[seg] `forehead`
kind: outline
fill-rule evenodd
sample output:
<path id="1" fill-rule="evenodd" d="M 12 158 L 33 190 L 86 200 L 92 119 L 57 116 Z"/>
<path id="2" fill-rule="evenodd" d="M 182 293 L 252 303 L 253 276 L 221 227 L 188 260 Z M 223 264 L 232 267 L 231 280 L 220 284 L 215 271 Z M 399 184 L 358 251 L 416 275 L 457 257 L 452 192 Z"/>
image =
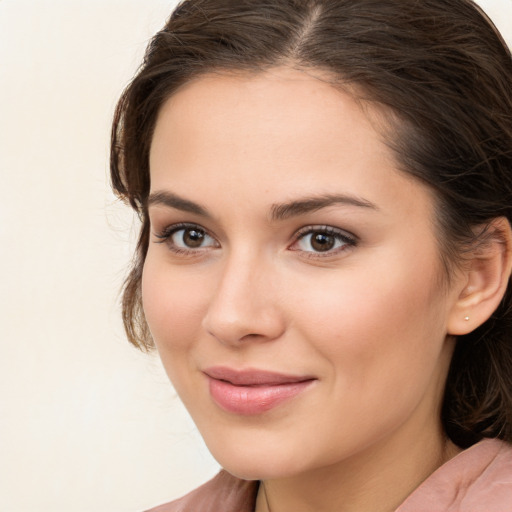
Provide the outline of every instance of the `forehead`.
<path id="1" fill-rule="evenodd" d="M 151 170 L 155 169 L 157 157 L 165 153 L 166 158 L 184 156 L 185 151 L 210 160 L 209 167 L 215 163 L 214 157 L 222 157 L 222 150 L 229 149 L 232 166 L 247 167 L 247 157 L 257 155 L 259 161 L 272 158 L 274 167 L 294 155 L 315 151 L 317 159 L 339 158 L 340 151 L 346 151 L 345 160 L 350 154 L 366 153 L 371 146 L 373 153 L 379 152 L 381 157 L 390 160 L 392 156 L 376 131 L 370 117 L 351 96 L 336 89 L 326 81 L 305 72 L 286 68 L 277 68 L 264 73 L 254 74 L 211 74 L 200 77 L 182 87 L 164 103 L 159 113 L 151 147 Z"/>
<path id="2" fill-rule="evenodd" d="M 209 197 L 212 193 L 223 197 L 227 187 L 248 204 L 261 197 L 269 204 L 309 193 L 326 194 L 337 192 L 363 196 L 375 204 L 377 199 L 391 203 L 408 188 L 425 188 L 404 173 L 398 171 L 393 153 L 383 141 L 381 113 L 363 108 L 351 95 L 332 86 L 327 80 L 303 71 L 284 68 L 278 68 L 260 74 L 213 74 L 202 76 L 184 86 L 163 104 L 156 125 L 150 154 L 151 186 L 153 192 L 158 189 L 169 189 L 182 195 L 193 193 L 195 200 Z M 230 197 L 230 204 L 236 204 L 236 197 Z"/>

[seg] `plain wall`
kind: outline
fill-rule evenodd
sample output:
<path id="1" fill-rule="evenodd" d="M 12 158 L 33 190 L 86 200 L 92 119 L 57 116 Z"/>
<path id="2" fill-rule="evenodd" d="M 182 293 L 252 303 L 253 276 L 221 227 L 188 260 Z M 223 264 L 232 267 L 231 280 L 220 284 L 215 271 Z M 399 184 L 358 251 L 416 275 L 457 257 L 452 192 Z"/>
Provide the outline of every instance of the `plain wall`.
<path id="1" fill-rule="evenodd" d="M 139 353 L 125 341 L 120 320 L 118 292 L 132 252 L 137 223 L 127 208 L 115 201 L 108 184 L 108 151 L 110 123 L 116 100 L 139 64 L 149 37 L 161 27 L 176 2 L 169 0 L 0 0 L 0 394 L 0 510 L 11 512 L 96 512 L 137 511 L 180 495 L 216 473 L 218 466 L 211 458 L 167 380 L 157 358 Z M 512 0 L 480 1 L 511 44 L 512 42 Z"/>

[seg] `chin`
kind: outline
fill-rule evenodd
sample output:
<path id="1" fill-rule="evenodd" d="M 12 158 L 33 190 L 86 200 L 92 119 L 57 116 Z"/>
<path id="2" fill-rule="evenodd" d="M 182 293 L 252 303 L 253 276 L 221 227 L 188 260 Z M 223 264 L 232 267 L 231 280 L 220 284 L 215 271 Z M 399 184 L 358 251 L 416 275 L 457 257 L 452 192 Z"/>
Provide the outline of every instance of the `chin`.
<path id="1" fill-rule="evenodd" d="M 287 465 L 282 464 L 280 461 L 269 463 L 269 458 L 267 457 L 259 463 L 254 461 L 241 460 L 235 461 L 231 460 L 227 461 L 223 464 L 218 460 L 222 467 L 224 469 L 232 475 L 238 478 L 246 480 L 272 480 L 285 478 L 294 476 L 300 472 L 300 468 L 295 468 L 295 470 Z"/>
<path id="2" fill-rule="evenodd" d="M 239 444 L 233 443 L 224 443 L 219 446 L 209 447 L 212 454 L 219 464 L 228 472 L 236 477 L 247 480 L 263 480 L 284 478 L 293 476 L 300 473 L 306 469 L 304 466 L 304 456 L 299 457 L 296 450 L 293 455 L 285 453 L 280 453 L 264 443 L 253 442 L 249 447 L 246 443 L 242 448 Z"/>

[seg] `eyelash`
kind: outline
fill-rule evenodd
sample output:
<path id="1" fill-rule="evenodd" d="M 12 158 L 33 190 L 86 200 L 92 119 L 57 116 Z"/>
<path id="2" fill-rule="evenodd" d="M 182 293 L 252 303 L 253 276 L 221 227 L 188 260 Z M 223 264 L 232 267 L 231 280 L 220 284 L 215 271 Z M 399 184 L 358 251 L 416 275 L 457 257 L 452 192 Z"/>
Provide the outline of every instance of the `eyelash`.
<path id="1" fill-rule="evenodd" d="M 187 249 L 179 247 L 172 243 L 170 239 L 174 234 L 182 230 L 195 230 L 215 240 L 215 238 L 208 234 L 206 230 L 197 224 L 185 223 L 178 223 L 166 227 L 159 233 L 155 233 L 155 235 L 159 240 L 155 242 L 161 244 L 166 243 L 172 252 L 178 255 L 197 255 L 203 248 L 199 247 L 198 249 Z"/>
<path id="2" fill-rule="evenodd" d="M 327 225 L 315 225 L 302 228 L 295 233 L 294 240 L 288 250 L 302 252 L 306 258 L 323 258 L 335 256 L 346 250 L 356 246 L 358 241 L 355 236 L 344 231 Z M 176 233 L 182 230 L 195 230 L 215 240 L 206 230 L 199 225 L 188 223 L 179 223 L 168 226 L 159 233 L 155 233 L 155 237 L 159 239 L 155 243 L 161 244 L 166 243 L 171 251 L 176 254 L 185 256 L 198 255 L 204 250 L 211 247 L 199 247 L 196 249 L 186 249 L 178 246 L 170 241 L 170 238 Z M 333 250 L 329 249 L 324 252 L 320 251 L 309 251 L 293 248 L 308 236 L 316 233 L 333 237 L 335 242 L 340 242 L 344 245 Z"/>
<path id="3" fill-rule="evenodd" d="M 337 228 L 326 225 L 314 225 L 302 228 L 294 236 L 295 240 L 290 247 L 292 247 L 305 239 L 308 235 L 317 234 L 322 234 L 334 238 L 334 242 L 342 242 L 342 246 L 334 249 L 330 249 L 324 252 L 318 251 L 302 251 L 307 258 L 324 258 L 336 256 L 342 252 L 356 246 L 358 241 L 355 236 Z M 289 249 L 291 250 L 300 251 L 300 249 Z"/>

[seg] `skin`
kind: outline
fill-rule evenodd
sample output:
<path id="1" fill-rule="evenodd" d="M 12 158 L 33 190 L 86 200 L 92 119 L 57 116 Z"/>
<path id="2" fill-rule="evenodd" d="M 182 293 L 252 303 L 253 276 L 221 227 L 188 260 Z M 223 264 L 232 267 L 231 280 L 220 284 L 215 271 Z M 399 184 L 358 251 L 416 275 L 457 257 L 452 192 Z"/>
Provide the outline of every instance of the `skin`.
<path id="1" fill-rule="evenodd" d="M 394 157 L 372 121 L 380 114 L 364 112 L 350 96 L 302 71 L 280 68 L 259 75 L 205 75 L 183 87 L 163 104 L 156 126 L 150 156 L 152 203 L 149 208 L 152 234 L 143 274 L 142 290 L 145 315 L 166 371 L 212 452 L 222 466 L 238 477 L 262 480 L 256 511 L 392 511 L 430 474 L 458 451 L 445 437 L 440 422 L 440 404 L 454 342 L 448 332 L 466 281 L 454 275 L 449 287 L 444 279 L 434 221 L 432 193 L 423 185 L 398 170 Z M 263 369 L 286 374 L 314 376 L 314 383 L 296 397 L 264 413 L 246 416 L 225 412 L 212 399 L 203 369 L 218 365 L 241 369 Z M 271 218 L 278 205 L 331 194 L 348 196 L 365 205 L 341 202 L 310 211 L 288 210 L 288 217 Z M 327 225 L 351 236 L 355 243 L 337 240 L 333 249 L 319 253 L 303 229 L 313 226 L 317 233 Z M 168 239 L 160 238 L 178 223 L 190 223 L 205 231 L 202 245 L 188 248 L 179 229 Z M 194 203 L 162 204 L 162 193 L 175 195 Z"/>

